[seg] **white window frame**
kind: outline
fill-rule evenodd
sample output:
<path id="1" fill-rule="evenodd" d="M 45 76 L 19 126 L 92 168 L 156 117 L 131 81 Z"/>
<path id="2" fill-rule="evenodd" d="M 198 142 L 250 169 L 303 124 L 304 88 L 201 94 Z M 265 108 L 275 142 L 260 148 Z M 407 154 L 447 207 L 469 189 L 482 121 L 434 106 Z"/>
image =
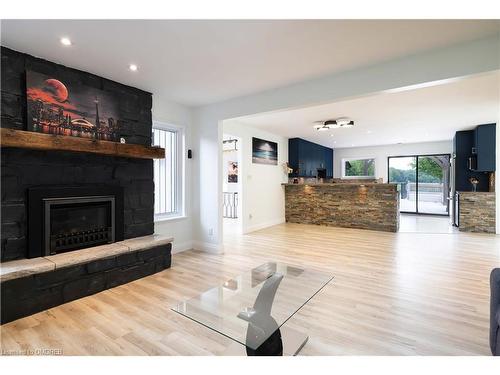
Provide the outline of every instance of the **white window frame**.
<path id="1" fill-rule="evenodd" d="M 161 121 L 153 121 L 153 129 L 163 130 L 177 133 L 176 142 L 176 161 L 173 172 L 176 176 L 175 191 L 174 195 L 176 202 L 175 200 L 176 211 L 169 213 L 154 214 L 154 218 L 155 222 L 183 218 L 185 217 L 185 127 L 183 126 L 160 122 Z"/>
<path id="2" fill-rule="evenodd" d="M 361 157 L 343 158 L 341 167 L 342 173 L 342 179 L 376 179 L 377 173 L 377 167 L 376 158 L 372 156 L 370 157 Z M 372 176 L 346 176 L 345 165 L 346 162 L 354 161 L 359 160 L 366 160 L 369 159 L 373 159 L 374 161 L 374 175 Z"/>

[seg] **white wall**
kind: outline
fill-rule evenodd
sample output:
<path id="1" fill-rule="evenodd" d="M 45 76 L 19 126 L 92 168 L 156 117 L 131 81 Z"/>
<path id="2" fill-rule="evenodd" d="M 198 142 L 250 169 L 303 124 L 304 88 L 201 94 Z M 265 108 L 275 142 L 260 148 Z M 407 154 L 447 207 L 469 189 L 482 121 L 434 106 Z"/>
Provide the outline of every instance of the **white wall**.
<path id="1" fill-rule="evenodd" d="M 453 146 L 452 140 L 448 141 L 405 144 L 388 145 L 367 147 L 342 148 L 334 150 L 334 178 L 342 178 L 342 159 L 357 158 L 375 158 L 375 170 L 376 178 L 382 178 L 385 183 L 388 179 L 388 156 L 395 156 L 418 155 L 427 155 L 432 154 L 447 153 L 452 154 Z"/>
<path id="2" fill-rule="evenodd" d="M 216 253 L 222 253 L 223 249 L 221 233 L 222 233 L 222 206 L 221 202 L 222 188 L 222 171 L 221 167 L 222 153 L 222 121 L 212 118 L 207 121 L 201 118 L 199 112 L 196 108 L 193 113 L 195 125 L 192 130 L 193 154 L 193 186 L 195 190 L 191 197 L 194 222 L 193 235 L 193 247 L 199 250 Z"/>
<path id="3" fill-rule="evenodd" d="M 222 239 L 220 235 L 222 230 L 221 181 L 222 177 L 221 168 L 222 153 L 220 145 L 222 138 L 222 120 L 253 114 L 320 104 L 370 94 L 403 89 L 496 70 L 500 69 L 500 33 L 494 36 L 458 45 L 437 49 L 398 59 L 323 77 L 267 91 L 201 107 L 194 109 L 194 139 L 193 146 L 196 152 L 194 167 L 194 174 L 197 178 L 193 199 L 197 211 L 194 224 L 195 236 L 198 242 L 209 251 L 222 251 Z M 500 189 L 497 189 L 497 200 L 500 200 Z"/>
<path id="4" fill-rule="evenodd" d="M 288 138 L 280 136 L 233 121 L 223 121 L 223 133 L 239 137 L 241 144 L 241 166 L 239 170 L 241 185 L 242 231 L 246 233 L 284 222 L 285 218 L 284 189 L 281 184 L 288 181 L 287 175 L 284 171 L 283 166 L 288 160 Z M 252 136 L 278 143 L 278 165 L 272 165 L 256 164 L 252 162 Z"/>
<path id="5" fill-rule="evenodd" d="M 157 121 L 174 125 L 183 126 L 185 130 L 185 144 L 184 163 L 185 167 L 184 174 L 185 197 L 184 201 L 185 211 L 185 217 L 163 221 L 159 221 L 155 222 L 155 233 L 174 237 L 173 247 L 172 251 L 175 253 L 193 248 L 193 218 L 192 201 L 193 187 L 192 160 L 187 159 L 187 149 L 193 148 L 192 143 L 192 112 L 191 108 L 175 103 L 169 101 L 153 95 L 153 107 L 152 111 L 153 121 Z"/>

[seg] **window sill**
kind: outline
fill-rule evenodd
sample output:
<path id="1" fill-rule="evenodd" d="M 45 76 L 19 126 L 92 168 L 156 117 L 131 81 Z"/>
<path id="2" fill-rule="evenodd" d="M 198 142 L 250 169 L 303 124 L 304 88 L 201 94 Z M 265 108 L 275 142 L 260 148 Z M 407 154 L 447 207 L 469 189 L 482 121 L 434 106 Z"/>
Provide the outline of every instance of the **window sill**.
<path id="1" fill-rule="evenodd" d="M 154 221 L 155 223 L 160 222 L 173 221 L 187 219 L 188 217 L 184 215 L 178 215 L 174 216 L 156 216 L 154 217 Z"/>

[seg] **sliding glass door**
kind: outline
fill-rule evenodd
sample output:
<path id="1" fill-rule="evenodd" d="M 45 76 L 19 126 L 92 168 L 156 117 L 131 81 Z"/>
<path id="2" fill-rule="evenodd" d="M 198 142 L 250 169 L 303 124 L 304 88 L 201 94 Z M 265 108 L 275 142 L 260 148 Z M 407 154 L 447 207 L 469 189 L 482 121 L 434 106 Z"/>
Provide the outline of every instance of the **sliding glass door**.
<path id="1" fill-rule="evenodd" d="M 394 183 L 398 184 L 398 190 L 400 193 L 400 211 L 402 212 L 417 213 L 416 189 L 417 171 L 417 156 L 412 156 L 406 157 L 389 157 L 388 161 L 389 167 L 388 175 L 389 177 L 389 183 Z"/>
<path id="2" fill-rule="evenodd" d="M 449 203 L 448 199 L 450 186 L 450 154 L 433 155 L 399 156 L 388 158 L 388 181 L 391 183 L 397 183 L 401 198 L 400 211 L 410 213 L 445 215 L 449 215 Z"/>

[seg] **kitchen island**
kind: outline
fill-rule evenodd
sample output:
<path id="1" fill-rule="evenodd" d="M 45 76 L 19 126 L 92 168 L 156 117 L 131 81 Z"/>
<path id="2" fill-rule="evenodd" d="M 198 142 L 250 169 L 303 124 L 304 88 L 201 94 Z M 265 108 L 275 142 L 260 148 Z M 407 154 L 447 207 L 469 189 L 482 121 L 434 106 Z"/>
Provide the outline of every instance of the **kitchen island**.
<path id="1" fill-rule="evenodd" d="M 469 232 L 496 233 L 496 209 L 495 192 L 465 192 L 458 192 L 459 198 L 459 231 Z"/>
<path id="2" fill-rule="evenodd" d="M 397 232 L 399 228 L 399 194 L 396 184 L 374 183 L 329 183 L 295 184 L 285 183 L 284 187 L 285 191 L 285 216 L 287 222 L 295 223 L 312 224 L 393 232 Z"/>

